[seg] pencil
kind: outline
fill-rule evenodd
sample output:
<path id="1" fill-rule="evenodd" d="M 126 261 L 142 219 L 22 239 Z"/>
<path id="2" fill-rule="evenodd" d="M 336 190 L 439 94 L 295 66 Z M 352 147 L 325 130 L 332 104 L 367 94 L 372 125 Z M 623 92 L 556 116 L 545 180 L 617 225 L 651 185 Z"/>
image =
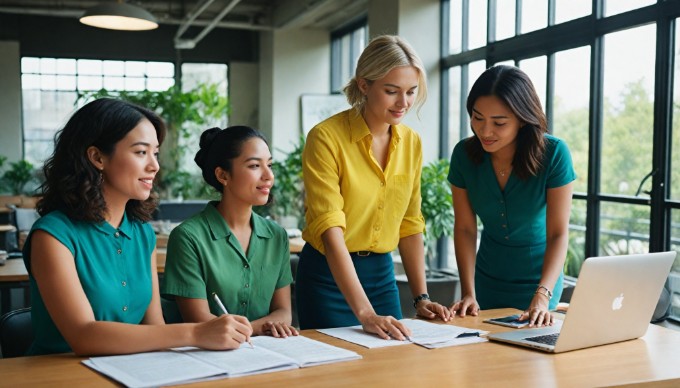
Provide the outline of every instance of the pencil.
<path id="1" fill-rule="evenodd" d="M 214 292 L 212 294 L 214 300 L 218 305 L 225 315 L 227 315 L 229 314 L 227 309 L 225 305 L 222 302 L 218 295 Z M 254 349 L 254 347 L 250 339 L 248 341 L 250 347 Z"/>

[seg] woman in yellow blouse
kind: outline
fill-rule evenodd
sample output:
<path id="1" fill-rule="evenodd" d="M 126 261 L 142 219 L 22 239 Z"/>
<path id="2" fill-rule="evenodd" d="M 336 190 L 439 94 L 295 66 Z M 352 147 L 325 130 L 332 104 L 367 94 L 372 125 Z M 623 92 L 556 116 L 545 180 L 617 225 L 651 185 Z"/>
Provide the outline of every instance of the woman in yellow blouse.
<path id="1" fill-rule="evenodd" d="M 426 74 L 421 61 L 407 42 L 397 36 L 380 36 L 371 41 L 359 58 L 355 75 L 344 89 L 348 101 L 353 108 L 330 117 L 313 128 L 308 135 L 302 157 L 304 182 L 306 193 L 306 227 L 302 235 L 306 243 L 301 253 L 296 280 L 296 296 L 301 329 L 362 325 L 365 331 L 375 333 L 384 338 L 404 339 L 411 332 L 397 320 L 402 317 L 390 251 L 398 246 L 419 316 L 449 320 L 452 313 L 443 306 L 428 299 L 425 279 L 423 239 L 424 221 L 420 209 L 421 200 L 420 187 L 422 160 L 421 141 L 418 134 L 400 122 L 412 106 L 420 107 L 426 98 Z"/>

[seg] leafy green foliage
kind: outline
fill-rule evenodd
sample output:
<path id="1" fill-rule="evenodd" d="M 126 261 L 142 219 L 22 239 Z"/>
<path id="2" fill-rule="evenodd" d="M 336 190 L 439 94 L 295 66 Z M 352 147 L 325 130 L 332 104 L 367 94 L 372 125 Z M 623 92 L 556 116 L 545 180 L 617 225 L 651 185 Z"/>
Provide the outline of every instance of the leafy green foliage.
<path id="1" fill-rule="evenodd" d="M 9 169 L 5 171 L 2 177 L 3 184 L 12 194 L 16 195 L 29 194 L 24 190 L 27 184 L 35 180 L 34 167 L 31 163 L 25 160 L 18 160 L 20 161 L 10 163 Z M 6 157 L 2 156 L 0 159 L 0 167 L 2 167 L 6 161 Z"/>
<path id="2" fill-rule="evenodd" d="M 300 136 L 299 142 L 293 150 L 286 155 L 285 159 L 274 161 L 272 165 L 272 169 L 275 177 L 274 185 L 272 189 L 273 203 L 267 206 L 261 206 L 254 209 L 259 215 L 277 217 L 290 216 L 297 217 L 301 223 L 304 216 L 304 187 L 302 177 L 302 153 L 305 142 L 304 136 Z"/>
<path id="3" fill-rule="evenodd" d="M 203 85 L 183 93 L 176 85 L 164 91 L 110 91 L 103 89 L 96 91 L 79 93 L 77 103 L 105 97 L 122 99 L 151 109 L 165 120 L 168 130 L 166 138 L 161 148 L 160 162 L 161 166 L 160 192 L 163 197 L 203 198 L 211 197 L 211 191 L 207 188 L 200 175 L 188 172 L 181 163 L 189 149 L 181 144 L 199 136 L 206 126 L 215 126 L 215 122 L 225 117 L 229 111 L 228 99 L 219 93 L 218 84 Z"/>
<path id="4" fill-rule="evenodd" d="M 427 261 L 429 268 L 434 268 L 435 264 L 436 250 L 436 243 L 438 239 L 445 236 L 449 237 L 453 235 L 454 215 L 452 204 L 452 196 L 447 178 L 449 169 L 449 162 L 445 159 L 440 159 L 430 163 L 423 167 L 421 178 L 421 193 L 422 199 L 421 210 L 426 223 L 425 241 Z"/>

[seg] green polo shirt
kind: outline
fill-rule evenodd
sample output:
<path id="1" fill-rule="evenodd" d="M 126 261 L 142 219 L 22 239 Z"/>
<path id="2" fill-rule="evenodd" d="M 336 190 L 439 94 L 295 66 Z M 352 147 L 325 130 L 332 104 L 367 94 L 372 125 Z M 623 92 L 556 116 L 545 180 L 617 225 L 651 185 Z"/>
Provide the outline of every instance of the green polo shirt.
<path id="1" fill-rule="evenodd" d="M 163 295 L 207 299 L 212 313 L 219 316 L 223 313 L 210 296 L 215 291 L 230 313 L 246 316 L 250 320 L 255 320 L 269 314 L 271 301 L 275 290 L 290 285 L 292 280 L 288 237 L 285 230 L 274 222 L 266 220 L 253 212 L 251 218 L 252 232 L 247 253 L 243 252 L 237 239 L 216 207 L 217 201 L 208 204 L 203 211 L 186 220 L 171 232 L 168 241 L 165 271 L 161 291 Z"/>
<path id="2" fill-rule="evenodd" d="M 137 324 L 141 323 L 151 301 L 152 292 L 151 269 L 151 254 L 155 248 L 156 240 L 154 232 L 149 224 L 138 221 L 130 220 L 125 214 L 120 226 L 116 229 L 107 222 L 95 223 L 72 220 L 60 211 L 53 211 L 36 221 L 27 239 L 23 252 L 24 261 L 30 273 L 31 245 L 32 232 L 36 230 L 43 230 L 53 236 L 70 251 L 73 257 L 64 259 L 74 260 L 80 283 L 91 306 L 96 320 Z M 35 279 L 30 275 L 30 281 L 32 308 L 32 320 L 35 331 L 35 340 L 29 351 L 30 355 L 68 352 L 72 350 L 56 327 L 45 306 Z"/>

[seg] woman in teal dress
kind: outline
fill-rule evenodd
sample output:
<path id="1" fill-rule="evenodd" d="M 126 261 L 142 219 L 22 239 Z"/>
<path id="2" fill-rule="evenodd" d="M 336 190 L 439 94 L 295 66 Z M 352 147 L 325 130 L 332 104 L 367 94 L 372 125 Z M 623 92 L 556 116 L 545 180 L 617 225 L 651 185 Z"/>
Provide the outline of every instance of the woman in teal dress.
<path id="1" fill-rule="evenodd" d="M 451 306 L 452 313 L 477 315 L 479 309 L 514 307 L 524 311 L 520 319 L 529 319 L 530 325 L 551 325 L 554 319 L 548 311 L 555 308 L 562 292 L 563 268 L 567 250 L 569 220 L 573 182 L 576 178 L 568 148 L 562 140 L 547 134 L 547 121 L 534 87 L 527 75 L 517 68 L 508 66 L 495 66 L 485 71 L 473 85 L 466 102 L 474 135 L 457 143 L 452 154 L 448 179 L 451 184 L 455 216 L 454 239 L 456 256 L 461 280 L 462 298 Z M 477 216 L 481 221 L 483 228 L 477 250 Z"/>
<path id="2" fill-rule="evenodd" d="M 84 106 L 75 113 L 57 136 L 53 155 L 46 162 L 44 168 L 45 180 L 37 210 L 42 217 L 34 224 L 25 244 L 23 255 L 29 274 L 32 305 L 32 319 L 35 335 L 29 354 L 72 352 L 81 355 L 136 353 L 185 346 L 196 346 L 216 350 L 236 348 L 250 337 L 252 329 L 245 317 L 226 315 L 201 324 L 165 325 L 161 309 L 156 268 L 156 238 L 148 222 L 156 206 L 156 196 L 152 192 L 153 184 L 159 169 L 157 154 L 165 134 L 165 127 L 159 116 L 144 108 L 116 99 L 98 99 Z"/>

